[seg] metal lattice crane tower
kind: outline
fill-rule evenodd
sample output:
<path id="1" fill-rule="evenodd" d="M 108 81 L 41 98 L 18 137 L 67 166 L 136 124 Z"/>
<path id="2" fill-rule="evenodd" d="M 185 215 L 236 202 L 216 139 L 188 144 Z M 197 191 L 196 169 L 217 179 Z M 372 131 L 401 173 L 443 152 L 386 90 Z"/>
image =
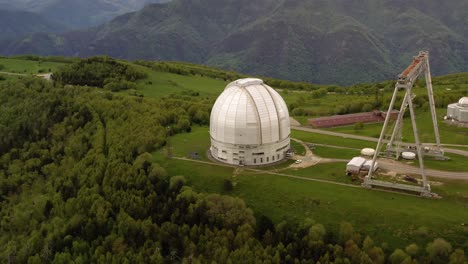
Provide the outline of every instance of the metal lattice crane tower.
<path id="1" fill-rule="evenodd" d="M 421 51 L 418 56 L 414 57 L 413 61 L 399 76 L 388 110 L 368 175 L 365 177 L 363 186 L 367 187 L 378 186 L 387 187 L 419 192 L 424 196 L 432 196 L 430 186 L 427 181 L 424 167 L 423 154 L 433 155 L 437 157 L 443 157 L 443 151 L 441 147 L 432 86 L 429 61 L 429 53 L 426 51 Z M 387 127 L 391 118 L 391 113 L 394 109 L 395 103 L 398 93 L 404 89 L 405 93 L 398 117 L 387 145 L 386 154 L 395 155 L 398 159 L 402 151 L 401 143 L 402 133 L 403 117 L 407 109 L 409 108 L 414 136 L 415 141 L 416 153 L 419 159 L 420 171 L 422 178 L 422 187 L 412 186 L 401 184 L 394 184 L 391 186 L 385 182 L 374 180 L 372 178 L 374 170 L 374 166 L 378 156 L 381 152 Z M 424 148 L 424 154 L 418 131 L 413 103 L 413 99 L 415 96 L 412 92 L 413 85 L 417 79 L 424 71 L 429 101 L 430 109 L 432 117 L 434 133 L 436 142 L 435 148 Z"/>

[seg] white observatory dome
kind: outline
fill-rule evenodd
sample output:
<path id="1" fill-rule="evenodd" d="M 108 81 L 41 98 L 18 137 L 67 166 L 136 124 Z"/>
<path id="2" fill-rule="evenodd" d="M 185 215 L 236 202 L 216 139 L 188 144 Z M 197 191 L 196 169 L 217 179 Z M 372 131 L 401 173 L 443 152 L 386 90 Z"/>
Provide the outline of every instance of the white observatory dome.
<path id="1" fill-rule="evenodd" d="M 239 165 L 260 165 L 273 163 L 285 158 L 287 152 L 290 148 L 290 126 L 288 109 L 282 97 L 273 89 L 258 79 L 249 78 L 238 80 L 230 83 L 216 101 L 211 112 L 210 125 L 210 133 L 212 145 L 210 149 L 212 156 L 216 159 L 227 163 Z"/>
<path id="2" fill-rule="evenodd" d="M 459 106 L 464 107 L 468 107 L 468 97 L 462 97 L 459 101 L 459 103 L 458 101 Z"/>

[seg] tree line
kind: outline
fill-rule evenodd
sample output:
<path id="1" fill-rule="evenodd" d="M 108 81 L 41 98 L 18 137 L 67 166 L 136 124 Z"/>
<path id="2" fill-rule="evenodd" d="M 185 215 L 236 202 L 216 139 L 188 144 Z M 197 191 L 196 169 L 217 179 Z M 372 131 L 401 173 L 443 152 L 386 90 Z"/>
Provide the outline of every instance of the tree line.
<path id="1" fill-rule="evenodd" d="M 102 87 L 108 90 L 115 91 L 131 89 L 136 89 L 136 81 L 147 77 L 146 73 L 139 70 L 127 63 L 120 62 L 106 56 L 100 56 L 81 60 L 61 67 L 58 71 L 53 73 L 52 79 L 60 84 L 64 84 L 86 86 Z"/>
<path id="2" fill-rule="evenodd" d="M 180 75 L 195 75 L 208 77 L 217 79 L 221 79 L 225 81 L 232 81 L 243 78 L 252 77 L 248 75 L 207 66 L 183 62 L 166 62 L 137 60 L 133 63 L 140 65 L 159 71 L 172 73 Z M 336 87 L 334 86 L 318 85 L 305 82 L 297 82 L 286 80 L 282 80 L 266 77 L 259 77 L 267 84 L 273 87 L 283 89 L 313 91 L 325 87 Z"/>
<path id="3" fill-rule="evenodd" d="M 288 105 L 291 114 L 295 116 L 310 116 L 337 115 L 366 112 L 376 109 L 386 111 L 392 95 L 394 91 L 394 81 L 387 81 L 381 83 L 359 84 L 348 87 L 340 87 L 332 86 L 312 91 L 303 95 L 293 102 Z M 434 86 L 433 90 L 435 101 L 436 108 L 446 108 L 449 104 L 458 102 L 459 99 L 468 93 L 468 88 L 465 78 L 452 76 L 450 77 L 435 78 L 433 82 Z M 429 111 L 430 108 L 424 79 L 417 81 L 414 87 L 413 92 L 416 96 L 413 100 L 414 107 L 423 111 Z M 336 96 L 335 94 L 346 96 L 353 96 L 352 100 L 339 104 L 334 107 L 327 109 L 314 110 L 306 107 L 307 105 L 320 99 L 326 100 L 332 96 Z M 403 100 L 404 92 L 400 92 L 397 96 L 395 109 L 399 109 Z M 282 92 L 287 95 L 290 93 L 287 89 Z"/>

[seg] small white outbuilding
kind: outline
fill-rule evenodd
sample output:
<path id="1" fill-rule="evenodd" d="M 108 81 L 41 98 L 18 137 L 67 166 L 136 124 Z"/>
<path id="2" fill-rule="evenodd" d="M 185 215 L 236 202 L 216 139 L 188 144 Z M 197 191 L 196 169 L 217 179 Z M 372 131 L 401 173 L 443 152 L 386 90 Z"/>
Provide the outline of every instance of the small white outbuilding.
<path id="1" fill-rule="evenodd" d="M 463 97 L 456 103 L 448 105 L 447 112 L 447 119 L 449 119 L 464 123 L 468 123 L 468 97 Z"/>
<path id="2" fill-rule="evenodd" d="M 364 171 L 369 171 L 372 165 L 372 160 L 366 160 L 364 164 L 363 165 L 361 170 Z M 377 160 L 374 164 L 373 171 L 374 172 L 378 169 L 378 165 L 379 167 Z"/>
<path id="3" fill-rule="evenodd" d="M 349 161 L 346 167 L 346 172 L 352 174 L 359 174 L 363 166 L 366 161 L 366 159 L 361 157 L 355 157 Z"/>

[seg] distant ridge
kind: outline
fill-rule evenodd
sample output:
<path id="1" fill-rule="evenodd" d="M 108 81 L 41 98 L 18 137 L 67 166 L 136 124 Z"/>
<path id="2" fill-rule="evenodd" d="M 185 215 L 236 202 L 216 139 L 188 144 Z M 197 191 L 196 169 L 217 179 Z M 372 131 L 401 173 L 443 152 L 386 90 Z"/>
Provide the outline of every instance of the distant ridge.
<path id="1" fill-rule="evenodd" d="M 87 56 L 105 54 L 118 58 L 156 60 L 174 60 L 206 64 L 253 75 L 273 76 L 277 78 L 326 84 L 347 84 L 392 79 L 420 49 L 430 50 L 432 71 L 437 75 L 468 70 L 468 11 L 468 2 L 464 0 L 453 0 L 441 2 L 437 0 L 334 0 L 330 1 L 282 0 L 174 0 L 168 4 L 147 6 L 138 12 L 125 14 L 99 27 L 60 34 L 35 34 L 23 40 L 0 44 L 0 52 L 7 55 L 31 53 L 43 55 L 58 55 Z"/>
<path id="2" fill-rule="evenodd" d="M 27 35 L 34 33 L 43 32 L 62 32 L 66 30 L 66 27 L 58 22 L 49 19 L 37 14 L 29 12 L 13 10 L 6 10 L 0 9 L 0 40 L 5 39 L 11 38 L 15 38 Z"/>
<path id="3" fill-rule="evenodd" d="M 154 3 L 161 3 L 171 1 L 169 0 L 13 0 L 0 0 L 0 9 L 18 10 L 31 12 L 56 21 L 72 29 L 85 28 L 102 24 L 109 21 L 117 16 L 122 14 L 139 10 L 147 4 Z"/>

